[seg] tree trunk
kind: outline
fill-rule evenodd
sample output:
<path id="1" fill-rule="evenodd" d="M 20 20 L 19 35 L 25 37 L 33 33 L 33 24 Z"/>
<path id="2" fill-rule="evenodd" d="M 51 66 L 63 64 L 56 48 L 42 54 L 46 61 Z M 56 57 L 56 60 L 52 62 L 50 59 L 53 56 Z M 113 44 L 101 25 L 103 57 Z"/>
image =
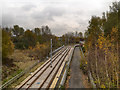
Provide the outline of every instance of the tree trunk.
<path id="1" fill-rule="evenodd" d="M 98 57 L 97 52 L 97 47 L 95 47 L 95 51 L 96 61 L 96 68 L 97 80 L 100 81 L 98 73 L 98 64 L 97 59 L 98 61 L 97 55 Z M 98 82 L 98 83 L 100 87 L 100 82 Z"/>

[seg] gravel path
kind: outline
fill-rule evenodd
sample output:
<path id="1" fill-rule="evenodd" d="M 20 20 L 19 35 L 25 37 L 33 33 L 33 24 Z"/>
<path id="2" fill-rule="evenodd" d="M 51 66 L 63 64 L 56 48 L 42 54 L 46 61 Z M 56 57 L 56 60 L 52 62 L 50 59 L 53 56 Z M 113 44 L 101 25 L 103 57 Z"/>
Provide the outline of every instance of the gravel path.
<path id="1" fill-rule="evenodd" d="M 81 56 L 80 58 L 80 52 L 79 47 L 76 47 L 74 52 L 73 57 L 70 68 L 71 69 L 70 74 L 69 84 L 69 88 L 84 88 L 84 86 L 82 80 L 82 75 L 80 71 L 80 60 Z"/>

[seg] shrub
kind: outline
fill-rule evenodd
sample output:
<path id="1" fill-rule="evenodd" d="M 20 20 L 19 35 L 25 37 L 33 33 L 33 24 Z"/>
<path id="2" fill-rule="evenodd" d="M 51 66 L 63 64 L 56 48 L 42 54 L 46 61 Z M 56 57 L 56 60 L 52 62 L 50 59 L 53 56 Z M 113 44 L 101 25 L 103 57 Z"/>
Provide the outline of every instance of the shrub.
<path id="1" fill-rule="evenodd" d="M 11 55 L 12 54 L 14 50 L 14 46 L 13 42 L 12 42 L 10 37 L 9 34 L 8 32 L 7 34 L 7 32 L 3 30 L 2 33 L 2 59 L 4 59 L 8 57 L 8 55 Z"/>

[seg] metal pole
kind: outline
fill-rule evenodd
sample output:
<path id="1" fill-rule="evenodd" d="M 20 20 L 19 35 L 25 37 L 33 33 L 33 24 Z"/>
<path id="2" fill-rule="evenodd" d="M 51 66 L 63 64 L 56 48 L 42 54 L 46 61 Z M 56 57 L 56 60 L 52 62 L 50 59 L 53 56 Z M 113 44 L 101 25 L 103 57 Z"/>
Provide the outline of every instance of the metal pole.
<path id="1" fill-rule="evenodd" d="M 51 40 L 51 68 L 52 66 L 52 38 Z"/>

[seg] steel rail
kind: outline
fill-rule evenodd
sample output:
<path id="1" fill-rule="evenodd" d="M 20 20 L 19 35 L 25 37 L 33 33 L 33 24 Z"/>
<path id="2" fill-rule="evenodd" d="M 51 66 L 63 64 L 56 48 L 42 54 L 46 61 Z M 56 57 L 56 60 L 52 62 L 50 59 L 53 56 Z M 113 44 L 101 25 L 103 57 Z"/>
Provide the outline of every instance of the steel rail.
<path id="1" fill-rule="evenodd" d="M 53 81 L 56 75 L 62 64 L 64 60 L 68 54 L 70 50 L 70 48 L 67 53 L 64 57 L 62 61 L 54 74 L 52 78 L 47 86 L 47 90 L 49 88 Z"/>
<path id="2" fill-rule="evenodd" d="M 66 56 L 67 56 L 70 49 L 71 48 L 69 48 L 62 57 L 61 57 L 53 68 L 48 75 L 41 85 L 40 84 L 39 90 L 40 90 L 49 77 L 56 67 L 60 61 L 61 61 L 60 65 L 59 64 L 59 68 L 61 64 L 62 64 Z M 48 83 L 48 87 L 51 83 L 51 82 L 54 78 L 54 77 L 53 75 L 52 80 L 51 78 L 49 85 Z M 62 59 L 62 61 L 60 60 Z"/>
<path id="3" fill-rule="evenodd" d="M 30 84 L 27 88 L 26 90 L 31 87 L 34 82 L 45 72 L 50 65 L 50 64 L 37 76 L 32 82 L 31 84 L 30 82 Z M 64 52 L 68 49 L 66 49 L 64 50 L 60 53 L 59 54 L 59 55 L 58 55 L 54 58 L 53 63 L 55 61 L 57 57 L 59 57 L 60 54 Z"/>
<path id="4" fill-rule="evenodd" d="M 19 90 L 29 81 L 42 69 L 48 64 L 49 64 L 50 60 L 48 60 L 36 73 L 33 73 L 35 74 L 31 76 L 26 82 L 21 85 L 18 89 Z M 54 55 L 52 59 L 53 59 L 53 61 L 65 50 L 67 49 L 65 47 L 64 49 L 60 51 L 56 54 Z"/>

